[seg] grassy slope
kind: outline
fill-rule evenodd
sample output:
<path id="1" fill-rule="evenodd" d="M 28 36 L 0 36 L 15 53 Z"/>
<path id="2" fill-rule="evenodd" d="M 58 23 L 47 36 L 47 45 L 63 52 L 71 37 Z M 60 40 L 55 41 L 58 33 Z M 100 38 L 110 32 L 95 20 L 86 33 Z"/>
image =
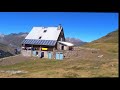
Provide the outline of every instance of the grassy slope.
<path id="1" fill-rule="evenodd" d="M 109 33 L 106 35 L 97 40 L 96 40 L 92 42 L 98 43 L 96 42 L 101 43 L 118 43 L 118 30 L 117 30 L 115 31 L 114 31 L 110 33 Z"/>
<path id="2" fill-rule="evenodd" d="M 72 78 L 89 77 L 118 77 L 118 63 L 117 59 L 111 60 L 93 60 L 66 60 L 62 61 L 48 60 L 44 59 L 42 60 L 39 59 L 28 62 L 19 63 L 14 65 L 6 66 L 0 66 L 0 71 L 3 70 L 21 70 L 28 71 L 28 73 L 24 74 L 18 74 L 12 75 L 8 73 L 0 73 L 0 77 L 12 77 L 12 78 L 16 77 L 21 78 L 19 77 L 35 78 L 66 78 Z"/>
<path id="3" fill-rule="evenodd" d="M 109 53 L 118 53 L 118 30 L 113 32 L 112 32 L 101 38 L 90 43 L 83 45 L 83 47 L 97 48 Z"/>

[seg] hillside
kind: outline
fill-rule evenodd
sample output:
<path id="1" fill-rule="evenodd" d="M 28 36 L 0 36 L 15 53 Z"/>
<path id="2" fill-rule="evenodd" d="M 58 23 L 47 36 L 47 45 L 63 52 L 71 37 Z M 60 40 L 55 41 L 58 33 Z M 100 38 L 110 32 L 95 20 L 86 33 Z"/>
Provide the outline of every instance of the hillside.
<path id="1" fill-rule="evenodd" d="M 13 34 L 5 35 L 4 37 L 4 41 L 7 41 L 7 45 L 8 44 L 13 47 L 20 47 L 21 43 L 25 37 L 26 37 L 28 33 L 21 33 L 15 34 L 17 33 L 11 33 Z"/>
<path id="2" fill-rule="evenodd" d="M 9 52 L 13 49 L 10 48 L 8 48 L 10 47 L 4 44 L 1 44 L 0 42 L 0 58 L 11 56 L 13 55 L 13 54 Z"/>
<path id="3" fill-rule="evenodd" d="M 82 46 L 84 47 L 95 48 L 100 49 L 106 52 L 111 53 L 118 53 L 118 30 L 111 32 L 107 34 L 107 35 L 100 38 L 91 42 L 84 45 Z"/>
<path id="4" fill-rule="evenodd" d="M 17 33 L 12 33 L 10 34 L 2 36 L 4 35 L 0 35 L 0 43 L 3 44 L 8 45 L 15 48 L 20 47 L 20 45 L 22 41 L 26 36 L 28 33 L 21 33 L 15 34 Z"/>
<path id="5" fill-rule="evenodd" d="M 14 55 L 14 49 L 17 48 L 19 49 L 22 41 L 26 36 L 28 33 L 21 33 L 15 34 L 17 33 L 13 33 L 6 35 L 0 34 L 0 58 L 8 56 Z"/>
<path id="6" fill-rule="evenodd" d="M 114 31 L 110 33 L 109 33 L 105 36 L 104 36 L 97 40 L 93 41 L 95 43 L 118 43 L 118 30 L 117 30 L 115 31 Z"/>

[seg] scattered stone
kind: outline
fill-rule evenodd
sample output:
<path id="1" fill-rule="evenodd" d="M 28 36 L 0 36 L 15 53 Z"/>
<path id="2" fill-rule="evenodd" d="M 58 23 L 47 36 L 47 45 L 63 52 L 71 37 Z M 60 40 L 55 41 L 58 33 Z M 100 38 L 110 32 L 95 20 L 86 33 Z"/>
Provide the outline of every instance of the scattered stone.
<path id="1" fill-rule="evenodd" d="M 17 74 L 28 73 L 28 71 L 24 71 L 16 70 L 18 71 L 12 70 L 5 71 L 1 70 L 0 73 L 7 73 L 12 74 L 10 75 Z"/>
<path id="2" fill-rule="evenodd" d="M 101 58 L 104 56 L 102 55 L 97 56 L 100 58 Z"/>
<path id="3" fill-rule="evenodd" d="M 113 67 L 115 65 L 112 64 L 111 66 Z"/>

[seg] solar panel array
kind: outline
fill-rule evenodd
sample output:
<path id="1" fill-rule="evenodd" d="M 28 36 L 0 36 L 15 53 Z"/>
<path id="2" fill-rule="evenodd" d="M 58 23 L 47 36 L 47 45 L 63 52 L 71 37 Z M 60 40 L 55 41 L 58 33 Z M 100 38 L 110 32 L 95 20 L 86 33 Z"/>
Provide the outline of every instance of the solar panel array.
<path id="1" fill-rule="evenodd" d="M 55 40 L 43 40 L 31 39 L 24 39 L 22 43 L 22 44 L 26 44 L 39 45 L 44 45 L 55 46 L 55 45 L 57 41 Z"/>

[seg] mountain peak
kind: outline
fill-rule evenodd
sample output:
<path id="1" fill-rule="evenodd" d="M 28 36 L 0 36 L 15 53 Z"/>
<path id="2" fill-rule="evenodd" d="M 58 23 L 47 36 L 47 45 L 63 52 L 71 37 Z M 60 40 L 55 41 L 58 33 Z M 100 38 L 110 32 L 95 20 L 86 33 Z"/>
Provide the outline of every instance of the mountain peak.
<path id="1" fill-rule="evenodd" d="M 0 37 L 4 37 L 5 35 L 1 33 L 0 32 Z"/>
<path id="2" fill-rule="evenodd" d="M 66 41 L 72 43 L 76 46 L 79 46 L 84 44 L 87 43 L 77 38 L 72 38 L 74 37 L 70 38 L 72 37 L 66 37 Z"/>

